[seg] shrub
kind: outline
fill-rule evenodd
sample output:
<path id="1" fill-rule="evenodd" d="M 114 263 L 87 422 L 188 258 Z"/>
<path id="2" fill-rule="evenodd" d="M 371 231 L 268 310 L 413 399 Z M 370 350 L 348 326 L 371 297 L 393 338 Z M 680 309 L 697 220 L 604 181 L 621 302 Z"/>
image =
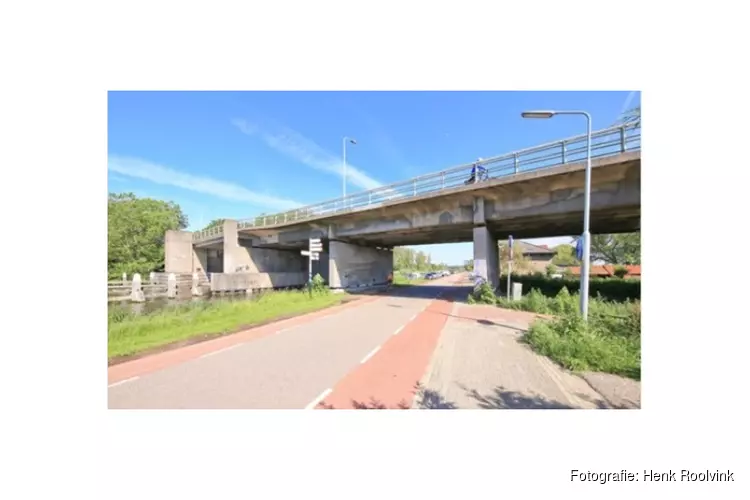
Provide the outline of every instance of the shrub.
<path id="1" fill-rule="evenodd" d="M 579 314 L 568 314 L 552 321 L 542 320 L 535 322 L 524 336 L 524 340 L 537 352 L 554 360 L 566 368 L 575 371 L 597 371 L 620 375 L 640 380 L 640 337 L 625 337 L 614 334 L 597 321 L 584 322 Z"/>
<path id="2" fill-rule="evenodd" d="M 628 271 L 626 267 L 622 266 L 617 266 L 614 270 L 613 272 L 616 277 L 622 279 L 628 274 Z"/>
<path id="3" fill-rule="evenodd" d="M 557 269 L 555 265 L 550 263 L 546 266 L 545 271 L 546 277 L 550 278 L 551 276 L 557 272 Z"/>
<path id="4" fill-rule="evenodd" d="M 489 304 L 493 305 L 497 303 L 497 298 L 493 289 L 489 283 L 484 282 L 474 289 L 474 290 L 467 298 L 467 302 L 470 304 Z"/>
<path id="5" fill-rule="evenodd" d="M 641 291 L 641 280 L 625 280 L 606 278 L 594 278 L 590 280 L 589 289 L 591 297 L 599 295 L 606 300 L 621 302 L 640 299 Z M 523 284 L 523 289 L 530 292 L 532 289 L 536 289 L 547 297 L 555 297 L 562 288 L 567 288 L 570 293 L 578 293 L 580 288 L 580 281 L 576 279 L 555 279 L 537 275 L 512 275 L 512 281 Z M 501 277 L 500 282 L 503 292 L 507 279 L 507 275 Z"/>
<path id="6" fill-rule="evenodd" d="M 327 294 L 330 290 L 326 285 L 325 281 L 320 274 L 316 274 L 310 282 L 311 292 L 318 295 L 323 294 Z"/>

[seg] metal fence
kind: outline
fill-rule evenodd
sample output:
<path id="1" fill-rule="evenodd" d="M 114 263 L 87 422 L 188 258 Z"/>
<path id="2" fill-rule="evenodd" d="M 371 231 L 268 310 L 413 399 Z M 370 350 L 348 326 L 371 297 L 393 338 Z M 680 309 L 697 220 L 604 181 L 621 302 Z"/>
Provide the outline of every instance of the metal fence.
<path id="1" fill-rule="evenodd" d="M 586 134 L 554 142 L 466 164 L 370 190 L 276 214 L 266 215 L 238 221 L 238 229 L 261 228 L 290 224 L 315 218 L 371 209 L 398 200 L 404 200 L 430 194 L 434 194 L 466 185 L 475 163 L 485 167 L 490 178 L 506 177 L 561 165 L 586 161 Z M 622 125 L 592 132 L 591 151 L 592 159 L 617 155 L 628 151 L 641 150 L 640 123 Z M 223 231 L 222 225 L 193 233 L 193 241 L 204 241 L 221 235 Z"/>

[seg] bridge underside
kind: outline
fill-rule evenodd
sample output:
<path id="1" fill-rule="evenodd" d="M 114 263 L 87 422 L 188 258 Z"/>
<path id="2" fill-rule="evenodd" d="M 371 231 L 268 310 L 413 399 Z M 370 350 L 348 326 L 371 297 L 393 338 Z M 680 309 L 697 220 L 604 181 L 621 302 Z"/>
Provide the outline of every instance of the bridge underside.
<path id="1" fill-rule="evenodd" d="M 389 247 L 466 242 L 473 241 L 473 231 L 476 226 L 472 222 L 445 227 L 417 228 L 396 231 L 349 236 L 339 236 L 340 240 L 362 245 Z M 531 216 L 504 221 L 487 220 L 485 224 L 495 237 L 501 240 L 507 239 L 511 235 L 517 239 L 579 235 L 583 230 L 583 220 L 581 211 L 577 211 L 541 218 Z M 591 234 L 606 234 L 627 233 L 640 230 L 640 207 L 632 207 L 591 211 Z"/>

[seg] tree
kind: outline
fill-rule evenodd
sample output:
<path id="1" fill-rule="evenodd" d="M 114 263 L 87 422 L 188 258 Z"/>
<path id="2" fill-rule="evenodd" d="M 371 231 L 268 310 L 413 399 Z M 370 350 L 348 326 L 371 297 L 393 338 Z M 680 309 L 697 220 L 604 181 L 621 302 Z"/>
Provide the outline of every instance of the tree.
<path id="1" fill-rule="evenodd" d="M 473 271 L 474 266 L 473 265 L 473 260 L 465 260 L 464 263 L 464 267 L 463 265 L 464 270 L 469 272 Z"/>
<path id="2" fill-rule="evenodd" d="M 527 272 L 533 268 L 531 259 L 523 254 L 523 248 L 520 242 L 515 242 L 513 246 L 512 273 L 520 274 L 526 272 Z M 507 242 L 505 243 L 499 243 L 499 249 L 500 273 L 507 273 L 508 268 L 507 264 L 510 256 Z"/>
<path id="3" fill-rule="evenodd" d="M 580 261 L 576 258 L 575 253 L 575 249 L 572 245 L 562 244 L 555 247 L 556 256 L 552 259 L 552 264 L 559 266 L 575 266 L 580 265 Z"/>
<path id="4" fill-rule="evenodd" d="M 214 219 L 207 224 L 203 229 L 205 230 L 213 227 L 222 225 L 223 223 L 226 219 L 220 218 L 218 219 Z"/>
<path id="5" fill-rule="evenodd" d="M 591 254 L 592 260 L 603 260 L 606 264 L 623 265 L 627 265 L 640 264 L 640 256 L 641 252 L 640 243 L 640 233 L 591 235 Z"/>
<path id="6" fill-rule="evenodd" d="M 110 277 L 117 277 L 125 273 L 147 273 L 160 269 L 164 263 L 164 235 L 167 230 L 185 229 L 188 225 L 188 219 L 179 206 L 173 202 L 144 198 L 138 198 L 132 193 L 110 193 L 108 200 L 108 273 Z"/>

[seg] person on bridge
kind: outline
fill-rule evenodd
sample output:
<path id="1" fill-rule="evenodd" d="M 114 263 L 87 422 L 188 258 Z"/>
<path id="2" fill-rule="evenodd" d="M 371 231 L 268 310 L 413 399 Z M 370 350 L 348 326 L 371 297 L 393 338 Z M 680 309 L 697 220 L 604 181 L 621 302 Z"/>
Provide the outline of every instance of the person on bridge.
<path id="1" fill-rule="evenodd" d="M 482 161 L 481 157 L 473 164 L 470 178 L 466 182 L 466 184 L 476 183 L 479 177 L 484 178 L 487 173 L 487 169 L 478 163 Z"/>

